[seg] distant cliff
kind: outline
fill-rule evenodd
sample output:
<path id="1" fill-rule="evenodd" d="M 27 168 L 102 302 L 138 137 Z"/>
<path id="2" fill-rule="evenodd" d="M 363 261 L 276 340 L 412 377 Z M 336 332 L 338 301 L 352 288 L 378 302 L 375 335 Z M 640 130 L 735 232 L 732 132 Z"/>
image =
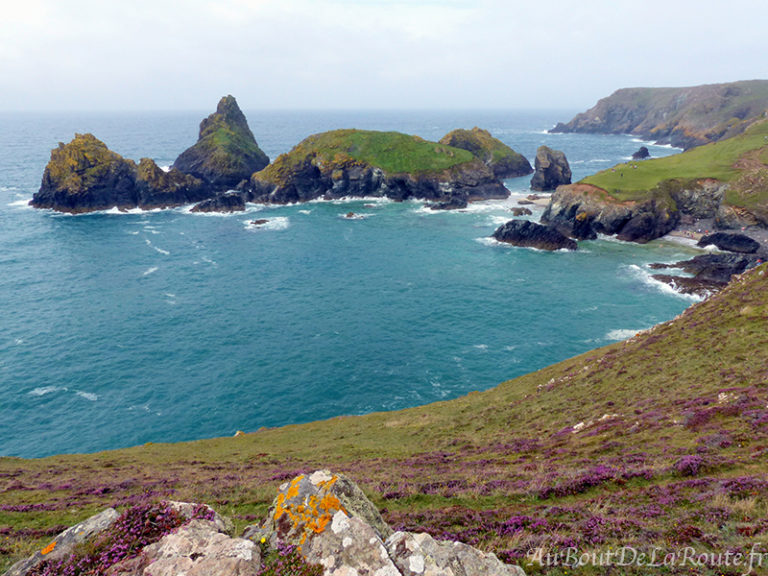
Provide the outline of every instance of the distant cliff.
<path id="1" fill-rule="evenodd" d="M 576 116 L 568 123 L 559 123 L 550 132 L 571 133 L 633 134 L 648 139 L 686 149 L 741 134 L 755 119 L 763 117 L 768 107 L 768 80 L 754 80 L 729 83 L 677 88 L 627 88 L 616 91 L 611 96 L 602 99 L 592 108 Z"/>

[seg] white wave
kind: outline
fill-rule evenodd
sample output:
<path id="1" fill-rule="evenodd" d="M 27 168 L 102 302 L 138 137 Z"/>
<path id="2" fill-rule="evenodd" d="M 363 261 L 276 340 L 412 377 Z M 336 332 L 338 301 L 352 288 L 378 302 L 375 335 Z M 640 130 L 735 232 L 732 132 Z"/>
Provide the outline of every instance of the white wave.
<path id="1" fill-rule="evenodd" d="M 650 271 L 636 264 L 631 264 L 622 267 L 629 271 L 630 275 L 644 284 L 662 293 L 674 296 L 695 302 L 703 300 L 701 296 L 681 293 L 668 284 L 659 280 L 655 279 Z"/>
<path id="2" fill-rule="evenodd" d="M 211 266 L 216 266 L 218 265 L 217 262 L 207 257 L 202 257 L 202 259 L 201 260 L 206 263 L 213 265 Z"/>
<path id="3" fill-rule="evenodd" d="M 33 208 L 30 204 L 32 197 L 26 197 L 11 202 L 7 205 L 10 207 L 19 208 Z"/>
<path id="4" fill-rule="evenodd" d="M 290 219 L 287 217 L 274 217 L 269 219 L 264 224 L 254 224 L 252 220 L 244 221 L 245 228 L 249 230 L 286 230 L 290 225 Z"/>
<path id="5" fill-rule="evenodd" d="M 14 340 L 14 344 L 17 345 L 21 345 L 24 343 L 24 339 L 22 338 L 17 338 Z"/>
<path id="6" fill-rule="evenodd" d="M 47 394 L 63 391 L 64 392 L 68 391 L 68 388 L 64 387 L 50 386 L 43 387 L 37 387 L 27 393 L 32 396 L 43 396 Z"/>
<path id="7" fill-rule="evenodd" d="M 312 213 L 312 210 L 298 210 L 298 213 L 306 215 L 308 215 Z"/>
<path id="8" fill-rule="evenodd" d="M 488 217 L 489 224 L 496 226 L 500 226 L 505 224 L 513 219 L 524 219 L 524 217 L 513 218 L 511 214 L 501 216 L 499 215 L 492 215 Z"/>
<path id="9" fill-rule="evenodd" d="M 127 232 L 127 234 L 132 235 L 139 235 L 139 231 L 138 230 L 136 231 L 131 231 Z"/>
<path id="10" fill-rule="evenodd" d="M 163 249 L 153 246 L 154 250 L 163 255 L 170 255 L 170 252 L 164 249 Z"/>
<path id="11" fill-rule="evenodd" d="M 14 186 L 0 186 L 0 192 L 5 192 L 17 190 L 18 188 Z"/>
<path id="12" fill-rule="evenodd" d="M 311 204 L 328 203 L 338 205 L 354 202 L 361 202 L 381 204 L 389 204 L 395 201 L 387 197 L 377 197 L 355 196 L 347 196 L 339 198 L 326 198 L 322 197 L 313 199 L 305 203 Z"/>
<path id="13" fill-rule="evenodd" d="M 605 340 L 619 341 L 628 339 L 634 336 L 642 330 L 622 329 L 616 329 L 608 332 L 605 336 Z"/>
<path id="14" fill-rule="evenodd" d="M 368 213 L 350 213 L 346 213 L 344 214 L 338 214 L 338 217 L 347 220 L 363 220 L 375 215 Z"/>
<path id="15" fill-rule="evenodd" d="M 156 272 L 159 268 L 160 267 L 154 266 L 153 266 L 144 271 L 142 275 L 144 276 L 148 276 Z"/>
<path id="16" fill-rule="evenodd" d="M 507 244 L 499 241 L 492 237 L 488 236 L 486 237 L 481 237 L 475 238 L 475 241 L 486 246 L 510 246 Z"/>
<path id="17" fill-rule="evenodd" d="M 79 390 L 75 392 L 77 396 L 81 397 L 87 400 L 94 402 L 98 400 L 98 395 L 93 393 L 86 392 L 80 391 Z"/>
<path id="18" fill-rule="evenodd" d="M 170 171 L 170 165 L 160 165 L 159 167 L 163 172 L 167 172 L 166 173 Z"/>
<path id="19" fill-rule="evenodd" d="M 488 349 L 488 345 L 486 344 L 475 344 L 477 345 L 473 345 L 473 348 L 480 350 L 485 351 Z"/>

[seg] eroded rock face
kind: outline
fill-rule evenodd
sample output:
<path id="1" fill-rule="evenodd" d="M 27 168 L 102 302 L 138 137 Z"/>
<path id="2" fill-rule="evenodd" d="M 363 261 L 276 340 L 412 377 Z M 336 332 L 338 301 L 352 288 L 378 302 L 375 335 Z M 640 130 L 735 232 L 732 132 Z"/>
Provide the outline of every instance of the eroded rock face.
<path id="1" fill-rule="evenodd" d="M 204 181 L 216 191 L 225 191 L 238 185 L 241 181 L 246 180 L 255 172 L 260 171 L 269 164 L 269 158 L 259 147 L 248 125 L 245 117 L 233 96 L 229 95 L 221 99 L 215 112 L 202 121 L 200 125 L 198 142 L 186 150 L 175 160 L 173 167 L 184 173 L 190 174 Z"/>
<path id="2" fill-rule="evenodd" d="M 650 152 L 646 146 L 641 146 L 636 152 L 632 154 L 632 160 L 642 160 L 650 157 Z"/>
<path id="3" fill-rule="evenodd" d="M 441 139 L 439 143 L 469 151 L 490 167 L 497 178 L 510 178 L 528 175 L 534 171 L 526 158 L 493 136 L 486 130 L 475 127 L 470 130 L 458 129 L 449 133 Z"/>
<path id="4" fill-rule="evenodd" d="M 537 151 L 535 162 L 535 172 L 531 182 L 531 189 L 538 191 L 550 191 L 555 190 L 559 185 L 571 184 L 571 170 L 563 152 L 551 149 L 546 146 L 540 146 Z"/>
<path id="5" fill-rule="evenodd" d="M 649 194 L 649 198 L 643 202 L 623 202 L 610 198 L 605 191 L 587 184 L 576 184 L 560 187 L 555 191 L 541 219 L 542 223 L 549 224 L 555 227 L 565 234 L 578 239 L 595 239 L 598 234 L 615 235 L 622 240 L 643 243 L 660 237 L 674 229 L 680 219 L 680 212 L 669 195 L 657 194 Z"/>
<path id="6" fill-rule="evenodd" d="M 651 264 L 652 269 L 679 268 L 694 276 L 686 277 L 664 274 L 657 274 L 652 277 L 658 280 L 667 283 L 680 292 L 704 296 L 727 285 L 733 275 L 742 273 L 749 268 L 756 266 L 760 259 L 752 254 L 705 254 L 697 256 L 690 260 L 678 262 L 674 264 Z"/>
<path id="7" fill-rule="evenodd" d="M 232 538 L 221 532 L 221 528 L 214 522 L 203 520 L 194 520 L 174 533 L 167 535 L 154 544 L 146 547 L 138 557 L 118 563 L 108 570 L 108 576 L 178 576 L 182 574 L 189 576 L 257 576 L 261 563 L 260 549 L 254 542 L 240 538 Z"/>
<path id="8" fill-rule="evenodd" d="M 498 228 L 493 234 L 494 238 L 499 241 L 522 247 L 530 247 L 550 251 L 562 249 L 574 250 L 578 248 L 577 243 L 572 239 L 564 235 L 554 228 L 535 223 L 527 220 L 511 220 Z"/>
<path id="9" fill-rule="evenodd" d="M 136 185 L 137 197 L 137 206 L 143 209 L 161 208 L 172 207 L 197 202 L 210 196 L 210 190 L 203 181 L 173 168 L 168 172 L 163 171 L 152 159 L 142 158 L 137 169 Z"/>
<path id="10" fill-rule="evenodd" d="M 203 201 L 194 206 L 191 210 L 192 212 L 201 213 L 217 212 L 224 213 L 228 213 L 244 211 L 246 207 L 245 199 L 241 193 L 233 192 L 228 192 Z"/>
<path id="11" fill-rule="evenodd" d="M 396 532 L 385 543 L 386 549 L 403 576 L 452 576 L 456 575 L 469 576 L 526 576 L 521 567 L 503 564 L 495 555 L 482 552 L 468 545 L 458 542 L 439 542 L 426 533 L 415 534 L 406 532 Z"/>

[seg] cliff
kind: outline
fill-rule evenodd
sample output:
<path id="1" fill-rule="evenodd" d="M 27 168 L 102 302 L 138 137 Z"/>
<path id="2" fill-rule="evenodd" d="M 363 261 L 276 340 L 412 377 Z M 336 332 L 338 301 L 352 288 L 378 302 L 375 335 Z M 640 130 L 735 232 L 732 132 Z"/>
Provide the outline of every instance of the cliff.
<path id="1" fill-rule="evenodd" d="M 629 134 L 687 149 L 711 142 L 728 138 L 741 133 L 754 121 L 763 117 L 768 105 L 768 80 L 754 80 L 680 88 L 627 88 L 618 90 L 608 97 L 602 99 L 592 108 L 575 116 L 569 123 L 559 123 L 550 131 L 564 133 L 573 132 L 586 133 Z"/>
<path id="2" fill-rule="evenodd" d="M 490 167 L 497 178 L 510 178 L 528 175 L 534 171 L 529 162 L 523 155 L 518 153 L 485 130 L 475 127 L 470 130 L 458 129 L 450 132 L 439 141 L 441 144 L 470 151 L 474 155 Z"/>
<path id="3" fill-rule="evenodd" d="M 184 173 L 190 174 L 206 182 L 213 190 L 221 192 L 236 186 L 243 180 L 247 180 L 253 173 L 262 169 L 269 164 L 269 158 L 259 147 L 234 97 L 230 95 L 221 99 L 215 112 L 201 122 L 197 143 L 180 154 L 172 166 Z"/>
<path id="4" fill-rule="evenodd" d="M 509 193 L 487 164 L 466 150 L 424 140 L 418 137 L 399 133 L 356 130 L 338 130 L 310 136 L 286 154 L 281 154 L 269 167 L 252 175 L 249 182 L 241 187 L 250 201 L 281 204 L 306 201 L 321 197 L 336 198 L 347 196 L 372 197 L 387 197 L 399 201 L 411 198 L 431 200 L 448 203 L 455 200 L 468 201 L 492 198 L 506 198 Z"/>

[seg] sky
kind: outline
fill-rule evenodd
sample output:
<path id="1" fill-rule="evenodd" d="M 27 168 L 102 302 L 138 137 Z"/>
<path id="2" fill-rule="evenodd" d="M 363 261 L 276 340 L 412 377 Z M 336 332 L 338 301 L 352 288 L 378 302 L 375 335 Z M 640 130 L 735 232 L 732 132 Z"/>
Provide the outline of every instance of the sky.
<path id="1" fill-rule="evenodd" d="M 768 77 L 767 1 L 761 0 L 467 0 L 53 0 L 0 0 L 0 111 L 117 110 L 206 110 L 224 94 L 234 94 L 243 109 L 586 109 L 618 88 L 636 86 L 684 86 Z"/>

